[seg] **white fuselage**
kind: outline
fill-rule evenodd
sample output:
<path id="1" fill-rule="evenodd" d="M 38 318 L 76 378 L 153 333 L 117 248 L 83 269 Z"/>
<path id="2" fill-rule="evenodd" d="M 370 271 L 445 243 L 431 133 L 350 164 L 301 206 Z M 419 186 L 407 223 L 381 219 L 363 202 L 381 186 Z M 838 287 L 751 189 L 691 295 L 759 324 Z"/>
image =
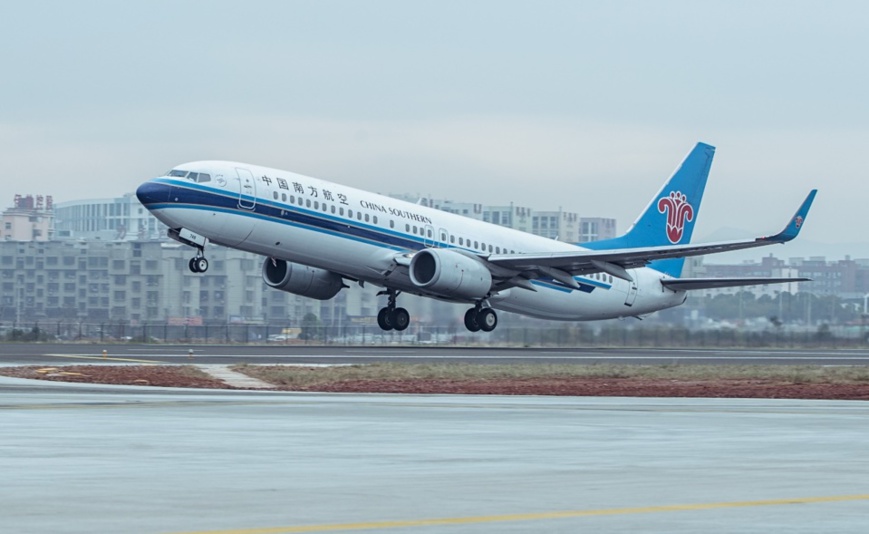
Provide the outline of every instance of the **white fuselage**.
<path id="1" fill-rule="evenodd" d="M 166 198 L 148 206 L 154 215 L 171 228 L 185 228 L 221 245 L 332 271 L 345 277 L 416 294 L 437 297 L 420 290 L 410 280 L 405 269 L 397 268 L 396 257 L 428 247 L 463 250 L 484 257 L 497 254 L 545 253 L 583 250 L 581 247 L 333 183 L 285 171 L 234 162 L 206 161 L 184 164 L 177 168 L 207 174 L 210 180 L 199 183 L 186 178 L 160 177 L 149 182 L 166 188 Z M 633 283 L 604 273 L 573 277 L 580 286 L 579 291 L 547 279 L 531 280 L 537 292 L 516 286 L 492 295 L 488 300 L 493 308 L 541 318 L 563 320 L 592 320 L 641 315 L 682 304 L 686 293 L 665 289 L 659 281 L 665 276 L 652 268 L 629 269 Z"/>

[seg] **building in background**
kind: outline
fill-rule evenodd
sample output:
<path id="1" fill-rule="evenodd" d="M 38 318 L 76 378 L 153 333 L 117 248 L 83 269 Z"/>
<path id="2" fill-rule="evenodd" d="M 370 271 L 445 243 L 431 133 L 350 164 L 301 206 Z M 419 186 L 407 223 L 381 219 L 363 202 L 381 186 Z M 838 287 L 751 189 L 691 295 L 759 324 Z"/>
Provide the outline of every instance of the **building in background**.
<path id="1" fill-rule="evenodd" d="M 374 288 L 363 288 L 354 284 L 329 301 L 318 301 L 268 288 L 261 279 L 261 256 L 209 244 L 210 269 L 204 274 L 191 274 L 186 264 L 194 251 L 166 238 L 166 227 L 144 209 L 132 193 L 117 198 L 81 200 L 52 204 L 51 197 L 17 196 L 15 206 L 7 211 L 5 241 L 0 249 L 0 321 L 113 321 L 131 324 L 298 324 L 306 314 L 315 314 L 325 325 L 375 325 L 377 312 L 385 303 Z M 517 206 L 489 206 L 405 195 L 401 199 L 524 231 L 532 231 L 534 210 Z M 401 303 L 422 321 L 440 324 L 448 322 L 460 325 L 464 307 L 406 295 Z M 564 219 L 572 224 L 579 220 L 574 214 L 565 214 Z M 566 239 L 579 239 L 578 226 Z"/>
<path id="2" fill-rule="evenodd" d="M 531 233 L 552 239 L 571 243 L 575 243 L 579 242 L 580 219 L 578 213 L 559 211 L 534 211 L 532 215 L 532 226 Z"/>
<path id="3" fill-rule="evenodd" d="M 7 241 L 47 241 L 53 238 L 53 224 L 54 208 L 52 196 L 16 194 L 12 206 L 2 212 L 2 224 L 0 224 L 0 239 Z"/>
<path id="4" fill-rule="evenodd" d="M 58 321 L 121 322 L 128 324 L 263 324 L 297 326 L 307 314 L 315 314 L 323 324 L 333 326 L 376 325 L 376 313 L 386 303 L 375 287 L 352 284 L 329 301 L 315 300 L 268 288 L 261 278 L 262 256 L 209 244 L 210 267 L 206 274 L 192 274 L 186 264 L 195 251 L 166 238 L 165 228 L 140 205 L 133 194 L 113 199 L 73 201 L 53 205 L 51 197 L 16 196 L 14 206 L 3 212 L 3 239 L 0 243 L 0 322 Z M 812 278 L 814 282 L 713 290 L 692 293 L 692 298 L 746 290 L 769 296 L 806 291 L 862 302 L 869 293 L 869 260 L 828 261 L 824 258 L 793 258 L 787 261 L 769 256 L 760 261 L 737 264 L 708 264 L 700 257 L 686 259 L 683 277 L 771 276 Z M 540 211 L 513 205 L 491 206 L 403 195 L 401 199 L 566 242 L 584 242 L 616 237 L 616 220 L 597 217 L 583 218 L 569 211 Z M 423 324 L 461 327 L 465 307 L 403 294 L 401 302 Z M 510 313 L 501 319 L 509 324 Z"/>
<path id="5" fill-rule="evenodd" d="M 190 251 L 178 244 L 157 241 L 135 242 L 128 241 L 108 242 L 95 241 L 0 242 L 0 321 L 68 320 L 91 321 L 123 321 L 132 324 L 181 320 L 197 322 L 263 321 L 262 296 L 265 289 L 259 275 L 256 255 L 213 246 L 211 251 L 212 265 L 206 275 L 193 275 L 187 268 Z"/>
<path id="6" fill-rule="evenodd" d="M 612 238 L 616 237 L 616 220 L 611 218 L 593 217 L 580 217 L 576 212 L 556 211 L 536 211 L 529 207 L 517 206 L 513 204 L 499 206 L 474 203 L 464 203 L 446 199 L 438 199 L 410 194 L 390 194 L 392 198 L 426 206 L 478 220 L 569 243 L 579 243 Z"/>
<path id="7" fill-rule="evenodd" d="M 580 217 L 580 223 L 579 238 L 578 242 L 583 243 L 601 240 L 610 239 L 617 237 L 616 220 L 612 218 L 594 217 Z"/>
<path id="8" fill-rule="evenodd" d="M 56 239 L 93 239 L 107 241 L 116 241 L 120 240 L 133 241 L 160 239 L 165 237 L 167 227 L 150 214 L 139 202 L 134 193 L 128 193 L 121 197 L 105 199 L 89 199 L 57 203 L 55 207 L 54 227 Z"/>
<path id="9" fill-rule="evenodd" d="M 349 283 L 334 299 L 322 302 L 266 287 L 261 276 L 262 256 L 214 245 L 209 246 L 210 267 L 206 273 L 194 274 L 186 267 L 193 250 L 176 242 L 146 241 L 55 240 L 51 241 L 0 241 L 0 321 L 7 323 L 46 322 L 120 322 L 131 325 L 152 324 L 262 324 L 298 326 L 306 314 L 315 314 L 323 324 L 338 327 L 356 325 L 374 325 L 377 312 L 385 303 L 385 297 L 377 295 L 379 288 Z M 804 276 L 813 278 L 814 282 L 712 290 L 692 293 L 692 299 L 742 291 L 774 297 L 784 292 L 795 293 L 805 291 L 818 295 L 832 295 L 861 305 L 869 291 L 869 259 L 828 261 L 823 258 L 781 260 L 769 255 L 761 261 L 734 265 L 700 263 L 695 257 L 686 261 L 686 276 L 730 277 L 735 276 Z M 423 324 L 461 327 L 461 318 L 467 306 L 448 304 L 432 299 L 403 295 L 400 302 Z M 510 322 L 509 314 L 505 314 L 504 321 Z"/>

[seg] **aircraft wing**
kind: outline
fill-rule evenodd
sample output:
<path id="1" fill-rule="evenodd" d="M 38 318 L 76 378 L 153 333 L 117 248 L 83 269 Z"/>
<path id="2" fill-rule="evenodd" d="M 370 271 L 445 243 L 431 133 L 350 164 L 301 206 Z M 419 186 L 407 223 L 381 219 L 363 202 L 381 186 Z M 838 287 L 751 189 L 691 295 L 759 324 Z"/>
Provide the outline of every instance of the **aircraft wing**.
<path id="1" fill-rule="evenodd" d="M 572 279 L 574 275 L 602 272 L 630 281 L 627 269 L 641 267 L 655 260 L 703 255 L 785 243 L 797 237 L 817 191 L 812 189 L 793 217 L 782 231 L 772 236 L 745 240 L 698 244 L 628 248 L 605 250 L 588 250 L 534 254 L 498 254 L 489 256 L 486 260 L 496 266 L 537 276 L 547 276 L 571 287 L 575 287 L 577 283 Z M 784 281 L 800 281 L 787 279 Z"/>

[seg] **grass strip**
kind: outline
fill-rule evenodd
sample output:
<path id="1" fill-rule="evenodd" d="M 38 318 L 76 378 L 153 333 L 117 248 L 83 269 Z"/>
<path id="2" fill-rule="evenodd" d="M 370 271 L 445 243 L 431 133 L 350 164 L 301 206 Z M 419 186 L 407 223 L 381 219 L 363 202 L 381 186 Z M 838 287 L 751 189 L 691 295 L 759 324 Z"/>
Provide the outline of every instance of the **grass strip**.
<path id="1" fill-rule="evenodd" d="M 561 364 L 481 364 L 459 363 L 442 364 L 394 363 L 376 363 L 361 365 L 322 367 L 241 364 L 234 366 L 234 370 L 279 386 L 308 387 L 347 381 L 382 380 L 443 380 L 462 381 L 544 379 L 548 378 L 607 379 L 647 379 L 681 381 L 761 380 L 790 384 L 816 384 L 820 383 L 841 384 L 869 383 L 869 366 L 824 366 L 700 365 L 668 364 L 663 365 Z"/>

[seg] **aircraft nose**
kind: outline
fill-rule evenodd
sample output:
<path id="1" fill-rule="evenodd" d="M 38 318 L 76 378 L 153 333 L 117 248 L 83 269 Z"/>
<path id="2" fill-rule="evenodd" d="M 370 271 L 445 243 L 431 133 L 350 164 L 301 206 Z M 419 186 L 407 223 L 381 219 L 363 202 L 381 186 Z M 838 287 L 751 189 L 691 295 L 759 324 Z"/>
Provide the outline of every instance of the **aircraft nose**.
<path id="1" fill-rule="evenodd" d="M 139 200 L 145 207 L 149 207 L 154 204 L 163 203 L 169 201 L 171 191 L 172 187 L 166 184 L 152 181 L 148 181 L 139 186 L 136 191 L 136 195 Z"/>

